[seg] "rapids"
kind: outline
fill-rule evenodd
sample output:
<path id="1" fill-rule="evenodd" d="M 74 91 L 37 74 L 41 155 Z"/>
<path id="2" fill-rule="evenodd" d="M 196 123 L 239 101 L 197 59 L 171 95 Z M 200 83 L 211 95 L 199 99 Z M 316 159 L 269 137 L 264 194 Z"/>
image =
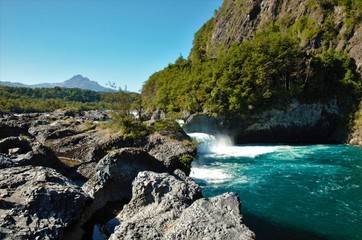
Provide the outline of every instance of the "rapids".
<path id="1" fill-rule="evenodd" d="M 242 204 L 242 210 L 246 224 L 257 233 L 257 239 L 325 239 L 352 240 L 362 239 L 362 175 L 362 148 L 342 145 L 233 145 L 232 141 L 225 136 L 214 136 L 202 133 L 193 133 L 188 134 L 199 142 L 198 151 L 199 159 L 193 162 L 190 176 L 202 186 L 204 197 L 214 196 L 227 191 L 233 191 L 239 194 Z"/>

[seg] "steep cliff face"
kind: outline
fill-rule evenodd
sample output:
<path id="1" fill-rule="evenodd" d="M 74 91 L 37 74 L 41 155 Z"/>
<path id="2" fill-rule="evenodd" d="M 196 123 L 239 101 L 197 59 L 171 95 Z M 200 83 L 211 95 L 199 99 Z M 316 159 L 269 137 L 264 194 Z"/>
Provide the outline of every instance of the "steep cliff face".
<path id="1" fill-rule="evenodd" d="M 349 138 L 349 144 L 362 146 L 362 102 L 361 100 L 359 110 L 355 113 L 353 130 Z"/>
<path id="2" fill-rule="evenodd" d="M 233 122 L 233 126 L 231 126 L 229 134 L 235 137 L 235 141 L 239 143 L 261 142 L 296 143 L 337 143 L 344 142 L 348 134 L 348 130 L 345 126 L 342 110 L 338 105 L 336 99 L 326 103 L 317 103 L 303 104 L 296 101 L 291 103 L 283 109 L 271 109 L 247 118 L 241 118 L 237 121 Z"/>
<path id="3" fill-rule="evenodd" d="M 301 45 L 310 53 L 319 52 L 322 48 L 326 48 L 330 47 L 339 51 L 346 51 L 350 57 L 354 60 L 360 73 L 362 70 L 362 18 L 361 1 L 352 1 L 348 4 L 343 1 L 323 1 L 301 0 L 225 0 L 222 6 L 216 15 L 195 35 L 194 46 L 189 56 L 194 59 L 201 54 L 211 58 L 217 57 L 223 49 L 228 48 L 234 43 L 240 43 L 246 40 L 251 40 L 257 32 L 261 31 L 271 24 L 275 24 L 279 26 L 282 31 L 297 35 Z"/>
<path id="4" fill-rule="evenodd" d="M 301 103 L 295 100 L 282 108 L 275 108 L 250 115 L 242 115 L 228 120 L 214 117 L 203 114 L 199 114 L 189 117 L 184 125 L 184 129 L 189 132 L 203 132 L 216 135 L 218 134 L 222 135 L 226 134 L 232 138 L 234 142 L 239 144 L 248 143 L 336 143 L 345 142 L 348 136 L 348 131 L 342 110 L 336 99 L 331 100 L 331 101 L 323 103 Z M 351 136 L 351 144 L 362 144 L 362 130 L 360 125 Z"/>
<path id="5" fill-rule="evenodd" d="M 348 134 L 348 120 L 356 108 L 361 95 L 362 53 L 362 1 L 358 0 L 345 1 L 341 0 L 224 0 L 223 4 L 216 14 L 195 34 L 194 43 L 189 59 L 192 63 L 215 62 L 219 59 L 230 60 L 231 64 L 225 66 L 227 73 L 221 78 L 220 69 L 215 70 L 209 81 L 209 97 L 217 104 L 203 104 L 203 110 L 213 114 L 213 109 L 209 110 L 208 105 L 225 106 L 226 117 L 232 115 L 225 128 L 239 142 L 346 142 Z M 269 72 L 276 72 L 278 68 L 290 60 L 283 55 L 290 47 L 273 52 L 274 45 L 267 45 L 269 41 L 262 41 L 275 32 L 286 37 L 275 45 L 284 45 L 290 37 L 300 49 L 300 59 L 274 76 L 268 77 Z M 283 97 L 283 90 L 277 83 L 284 78 L 295 82 L 294 89 L 302 89 L 297 95 L 286 81 L 282 84 L 289 92 L 285 97 L 286 101 L 280 101 Z M 361 144 L 360 128 L 356 120 L 353 134 L 349 136 L 353 144 Z M 239 51 L 250 54 L 254 54 L 255 58 L 242 57 L 231 60 L 239 46 L 247 46 Z M 253 97 L 264 91 L 263 96 L 259 98 L 261 104 L 251 104 Z M 273 91 L 277 101 L 267 103 L 268 99 Z M 281 61 L 263 61 L 266 55 L 275 60 L 279 56 Z M 269 89 L 255 87 L 261 82 L 265 82 Z M 345 58 L 337 64 L 338 60 L 337 54 L 344 54 Z M 248 106 L 248 110 L 236 107 L 240 105 Z M 285 72 L 294 70 L 293 74 L 285 75 Z M 277 42 L 277 38 L 270 38 L 270 42 Z M 250 51 L 251 47 L 256 41 L 256 48 Z M 299 63 L 301 67 L 293 70 Z M 259 71 L 261 65 L 265 70 Z M 350 83 L 349 89 L 344 87 Z M 244 96 L 250 96 L 245 101 Z M 297 56 L 292 52 L 290 56 Z M 219 61 L 219 66 L 224 63 Z M 247 64 L 251 62 L 259 64 Z"/>

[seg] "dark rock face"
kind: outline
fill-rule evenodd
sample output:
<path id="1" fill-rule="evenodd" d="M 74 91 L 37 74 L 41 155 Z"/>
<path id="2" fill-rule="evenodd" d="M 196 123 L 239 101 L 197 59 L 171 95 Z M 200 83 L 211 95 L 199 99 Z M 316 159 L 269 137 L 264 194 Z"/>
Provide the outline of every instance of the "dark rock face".
<path id="1" fill-rule="evenodd" d="M 332 48 L 341 51 L 346 51 L 351 58 L 355 61 L 358 73 L 362 73 L 362 25 L 360 21 L 352 25 L 346 21 L 348 14 L 343 6 L 336 6 L 328 11 L 325 11 L 322 7 L 318 7 L 318 2 L 311 3 L 303 0 L 284 0 L 280 1 L 274 0 L 225 0 L 219 12 L 215 15 L 213 28 L 204 39 L 209 39 L 205 47 L 207 56 L 217 56 L 220 46 L 230 47 L 234 43 L 239 43 L 253 38 L 257 32 L 269 25 L 274 21 L 282 22 L 288 19 L 287 27 L 292 25 L 303 17 L 307 17 L 317 25 L 321 25 L 331 19 L 336 35 L 330 43 Z M 322 39 L 319 33 L 307 41 L 301 41 L 301 45 L 309 52 L 317 52 L 322 45 Z"/>
<path id="2" fill-rule="evenodd" d="M 0 169 L 5 168 L 17 166 L 27 166 L 25 165 L 38 166 L 49 167 L 55 169 L 59 172 L 66 175 L 70 172 L 67 166 L 61 162 L 51 150 L 43 145 L 35 141 L 31 141 L 30 139 L 23 139 L 19 137 L 10 137 L 0 140 Z"/>
<path id="3" fill-rule="evenodd" d="M 211 134 L 218 134 L 222 133 L 222 127 L 219 119 L 213 117 L 206 114 L 198 113 L 199 114 L 194 114 L 192 115 L 188 118 L 183 126 L 183 128 L 185 131 L 190 133 L 195 132 L 201 132 Z"/>
<path id="4" fill-rule="evenodd" d="M 149 153 L 153 157 L 162 162 L 167 169 L 168 172 L 172 172 L 177 169 L 180 169 L 187 172 L 187 170 L 181 163 L 180 158 L 185 154 L 193 156 L 197 155 L 196 154 L 196 147 L 191 143 L 190 139 L 184 132 L 180 133 L 156 132 L 147 137 L 146 143 L 144 144 L 143 149 Z"/>
<path id="5" fill-rule="evenodd" d="M 361 100 L 359 105 L 359 109 L 356 111 L 354 119 L 354 122 L 351 134 L 350 134 L 348 143 L 352 145 L 355 145 L 362 146 L 362 100 Z"/>
<path id="6" fill-rule="evenodd" d="M 290 104 L 286 109 L 271 109 L 260 114 L 254 115 L 248 119 L 241 119 L 237 120 L 233 123 L 234 127 L 230 128 L 230 132 L 238 143 L 264 142 L 279 143 L 303 143 L 307 142 L 312 143 L 331 142 L 329 143 L 341 142 L 345 142 L 347 135 L 347 129 L 344 129 L 338 125 L 343 117 L 343 115 L 336 101 L 334 100 L 324 104 L 319 103 L 307 104 L 301 104 L 295 101 Z"/>
<path id="7" fill-rule="evenodd" d="M 86 215 L 90 217 L 99 210 L 106 206 L 109 202 L 123 201 L 131 198 L 132 186 L 132 182 L 140 171 L 150 170 L 160 172 L 167 171 L 163 164 L 151 156 L 146 152 L 140 149 L 134 148 L 124 148 L 113 151 L 99 161 L 95 169 L 95 173 L 82 187 L 87 194 L 93 198 L 93 203 L 87 210 Z"/>
<path id="8" fill-rule="evenodd" d="M 242 224 L 242 220 L 239 209 L 240 204 L 235 194 L 228 194 L 214 198 L 208 199 L 200 199 L 201 193 L 199 186 L 180 171 L 176 171 L 173 175 L 163 173 L 159 174 L 152 172 L 140 172 L 133 183 L 132 195 L 132 200 L 124 208 L 117 217 L 121 224 L 115 230 L 109 239 L 132 239 L 136 236 L 141 239 L 201 239 L 205 237 L 212 239 L 248 239 L 253 239 L 254 235 L 249 229 Z"/>
<path id="9" fill-rule="evenodd" d="M 0 238 L 21 239 L 61 239 L 66 231 L 80 218 L 83 210 L 90 199 L 81 189 L 72 183 L 65 177 L 52 169 L 41 167 L 24 166 L 20 167 L 5 168 L 0 170 L 0 214 L 2 219 L 0 222 Z"/>
<path id="10" fill-rule="evenodd" d="M 132 182 L 139 172 L 147 170 L 151 170 L 159 172 L 162 172 L 166 170 L 162 163 L 161 163 L 146 152 L 137 148 L 123 148 L 118 150 L 113 151 L 99 161 L 95 170 L 96 174 L 82 187 L 90 196 L 97 197 L 95 196 L 104 192 L 110 195 L 106 198 L 110 201 L 125 197 L 131 197 L 131 186 Z"/>
<path id="11" fill-rule="evenodd" d="M 213 118 L 211 122 L 205 119 L 210 117 L 201 115 L 194 120 L 193 118 L 186 122 L 184 126 L 185 130 L 192 132 L 204 132 L 212 134 L 218 134 L 218 132 L 208 130 L 207 124 L 210 124 L 210 129 L 214 129 L 215 124 L 219 122 L 219 133 L 227 134 L 237 143 L 308 143 L 345 143 L 348 136 L 348 129 L 345 128 L 344 118 L 344 114 L 336 99 L 323 103 L 300 103 L 295 100 L 285 107 L 281 108 L 270 109 L 262 112 L 249 115 L 237 115 L 228 117 L 227 121 Z"/>

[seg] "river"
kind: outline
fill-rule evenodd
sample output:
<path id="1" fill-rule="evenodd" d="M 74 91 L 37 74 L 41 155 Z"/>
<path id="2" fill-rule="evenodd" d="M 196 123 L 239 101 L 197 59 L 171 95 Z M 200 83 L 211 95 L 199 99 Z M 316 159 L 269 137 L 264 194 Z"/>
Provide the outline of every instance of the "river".
<path id="1" fill-rule="evenodd" d="M 257 235 L 257 239 L 263 240 L 286 239 L 299 239 L 308 240 L 312 239 L 353 240 L 362 239 L 362 148 L 344 145 L 233 145 L 227 137 L 216 137 L 206 134 L 194 133 L 190 136 L 195 138 L 201 143 L 198 148 L 199 159 L 192 164 L 191 177 L 202 186 L 203 196 L 208 197 L 231 191 L 237 192 L 242 203 L 242 213 L 244 217 L 244 221 Z"/>

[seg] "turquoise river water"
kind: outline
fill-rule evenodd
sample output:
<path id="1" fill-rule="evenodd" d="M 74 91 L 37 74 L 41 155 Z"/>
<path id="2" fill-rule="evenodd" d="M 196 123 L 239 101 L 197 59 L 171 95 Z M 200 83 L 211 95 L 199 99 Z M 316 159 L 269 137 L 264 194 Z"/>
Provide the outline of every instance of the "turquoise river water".
<path id="1" fill-rule="evenodd" d="M 257 235 L 257 239 L 303 239 L 362 240 L 362 148 L 343 145 L 249 145 L 232 146 L 227 138 L 217 138 L 210 135 L 195 132 L 191 136 L 196 138 L 201 143 L 198 148 L 199 158 L 193 164 L 191 175 L 202 187 L 204 196 L 209 197 L 230 191 L 237 192 L 242 203 L 242 213 L 244 217 L 244 221 Z"/>

